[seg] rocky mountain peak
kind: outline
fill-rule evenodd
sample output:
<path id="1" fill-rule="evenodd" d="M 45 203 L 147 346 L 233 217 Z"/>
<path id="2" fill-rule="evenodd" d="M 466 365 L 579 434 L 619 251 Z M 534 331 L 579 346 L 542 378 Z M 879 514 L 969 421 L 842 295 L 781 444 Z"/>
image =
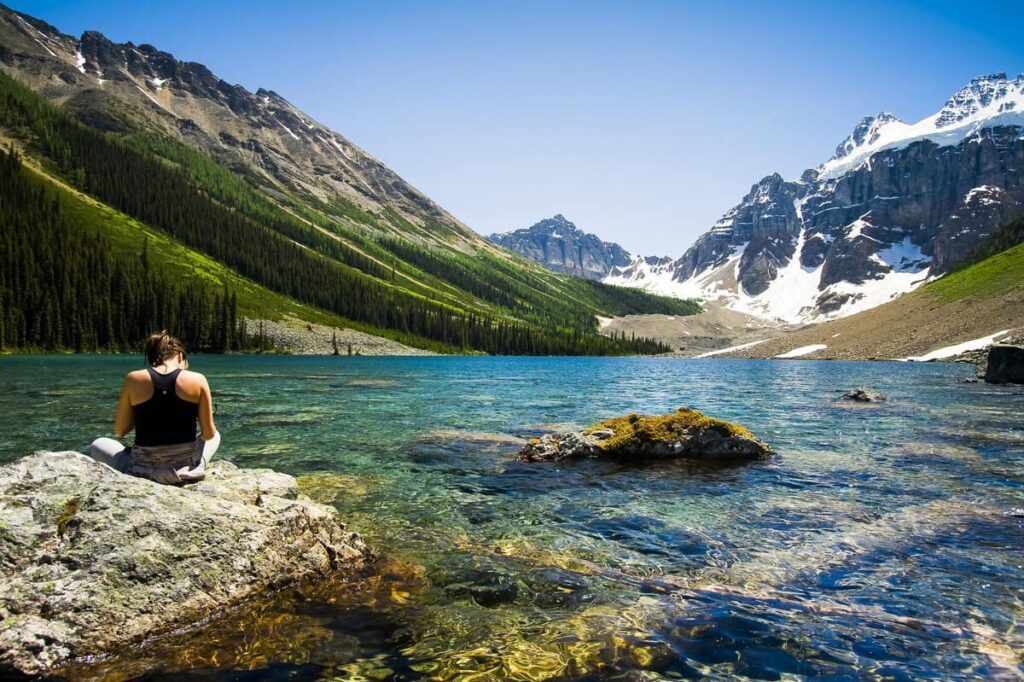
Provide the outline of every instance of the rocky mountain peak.
<path id="1" fill-rule="evenodd" d="M 718 300 L 737 311 L 792 323 L 816 321 L 853 314 L 888 301 L 949 270 L 1001 226 L 1024 211 L 1024 75 L 1010 81 L 1004 73 L 977 77 L 951 97 L 939 112 L 910 125 L 888 112 L 863 118 L 829 160 L 791 182 L 774 173 L 761 179 L 678 259 L 668 265 L 637 259 L 631 267 L 614 273 L 607 281 L 674 295 Z"/>
<path id="2" fill-rule="evenodd" d="M 540 221 L 526 230 L 541 233 L 557 238 L 564 236 L 575 237 L 584 237 L 585 235 L 575 224 L 567 219 L 561 213 L 554 216 Z"/>
<path id="3" fill-rule="evenodd" d="M 873 144 L 880 138 L 882 129 L 892 123 L 903 123 L 898 117 L 891 113 L 883 111 L 876 116 L 865 116 L 853 131 L 841 144 L 837 146 L 833 155 L 830 160 L 838 160 L 846 157 L 855 150 L 866 144 Z"/>
<path id="4" fill-rule="evenodd" d="M 936 129 L 953 125 L 975 115 L 979 112 L 990 107 L 995 103 L 1002 103 L 1009 95 L 1024 94 L 1024 74 L 1010 81 L 1005 72 L 972 78 L 969 83 L 954 94 L 944 105 L 935 122 Z M 1008 102 L 1010 110 L 1016 107 L 1016 102 Z M 997 111 L 1003 111 L 1003 107 L 996 107 Z"/>
<path id="5" fill-rule="evenodd" d="M 603 241 L 594 234 L 585 233 L 560 213 L 552 217 L 540 221 L 529 227 L 490 236 L 491 241 L 533 260 L 554 271 L 590 279 L 601 279 L 609 275 L 613 269 L 630 265 L 631 255 L 618 244 Z"/>

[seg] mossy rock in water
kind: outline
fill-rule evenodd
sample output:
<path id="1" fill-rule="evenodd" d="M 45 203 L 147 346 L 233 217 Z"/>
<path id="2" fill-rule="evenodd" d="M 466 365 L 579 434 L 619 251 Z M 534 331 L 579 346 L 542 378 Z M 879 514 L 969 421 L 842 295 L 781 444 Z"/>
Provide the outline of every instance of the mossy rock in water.
<path id="1" fill-rule="evenodd" d="M 524 461 L 557 460 L 600 457 L 642 459 L 679 457 L 715 462 L 747 461 L 767 459 L 774 454 L 770 447 L 741 425 L 710 417 L 690 408 L 681 408 L 677 412 L 666 415 L 652 416 L 630 415 L 606 420 L 581 431 L 557 434 L 548 434 L 532 440 L 519 452 L 518 459 Z"/>

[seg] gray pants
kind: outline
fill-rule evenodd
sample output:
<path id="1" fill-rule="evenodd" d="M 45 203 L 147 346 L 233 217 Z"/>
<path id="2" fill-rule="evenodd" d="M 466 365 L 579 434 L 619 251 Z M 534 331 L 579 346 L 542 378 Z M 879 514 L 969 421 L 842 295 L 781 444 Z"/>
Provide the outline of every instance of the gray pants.
<path id="1" fill-rule="evenodd" d="M 88 454 L 93 458 L 123 473 L 144 477 L 161 483 L 174 484 L 188 483 L 203 480 L 206 467 L 218 449 L 221 438 L 219 431 L 208 441 L 197 436 L 194 446 L 186 449 L 198 454 L 194 459 L 190 457 L 185 466 L 155 467 L 152 464 L 153 455 L 159 458 L 161 446 L 146 448 L 139 448 L 135 458 L 132 457 L 132 448 L 127 448 L 117 440 L 104 437 L 96 439 L 91 445 Z M 162 446 L 177 452 L 182 452 L 182 445 Z"/>

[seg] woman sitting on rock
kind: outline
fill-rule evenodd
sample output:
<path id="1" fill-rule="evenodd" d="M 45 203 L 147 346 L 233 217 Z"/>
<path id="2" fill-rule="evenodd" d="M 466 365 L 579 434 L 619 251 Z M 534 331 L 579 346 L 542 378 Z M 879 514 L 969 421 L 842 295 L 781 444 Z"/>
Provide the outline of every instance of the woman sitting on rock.
<path id="1" fill-rule="evenodd" d="M 90 447 L 89 455 L 121 472 L 168 484 L 181 484 L 203 480 L 207 466 L 220 444 L 220 435 L 214 427 L 211 392 L 207 380 L 202 374 L 189 371 L 184 347 L 181 341 L 163 332 L 151 335 L 145 342 L 144 349 L 149 367 L 131 372 L 125 378 L 117 405 L 115 419 L 115 431 L 120 438 L 135 429 L 135 444 L 127 448 L 112 438 L 98 438 Z M 201 431 L 197 436 L 197 420 Z"/>

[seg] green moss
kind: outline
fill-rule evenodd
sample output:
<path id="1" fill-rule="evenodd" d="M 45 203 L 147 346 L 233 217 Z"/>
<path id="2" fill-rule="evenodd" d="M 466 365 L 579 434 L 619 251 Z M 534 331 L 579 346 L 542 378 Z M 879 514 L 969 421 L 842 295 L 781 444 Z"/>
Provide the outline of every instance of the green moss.
<path id="1" fill-rule="evenodd" d="M 668 415 L 646 416 L 632 414 L 603 421 L 587 429 L 588 433 L 609 428 L 615 435 L 601 443 L 602 450 L 615 450 L 625 447 L 633 442 L 650 442 L 673 441 L 693 431 L 708 429 L 715 429 L 725 436 L 739 436 L 753 439 L 753 434 L 743 426 L 726 421 L 710 417 L 690 408 L 681 408 L 676 412 Z"/>
<path id="2" fill-rule="evenodd" d="M 58 517 L 57 522 L 57 532 L 59 537 L 62 537 L 66 534 L 68 526 L 77 513 L 80 503 L 80 497 L 74 497 L 67 501 L 64 509 Z"/>

